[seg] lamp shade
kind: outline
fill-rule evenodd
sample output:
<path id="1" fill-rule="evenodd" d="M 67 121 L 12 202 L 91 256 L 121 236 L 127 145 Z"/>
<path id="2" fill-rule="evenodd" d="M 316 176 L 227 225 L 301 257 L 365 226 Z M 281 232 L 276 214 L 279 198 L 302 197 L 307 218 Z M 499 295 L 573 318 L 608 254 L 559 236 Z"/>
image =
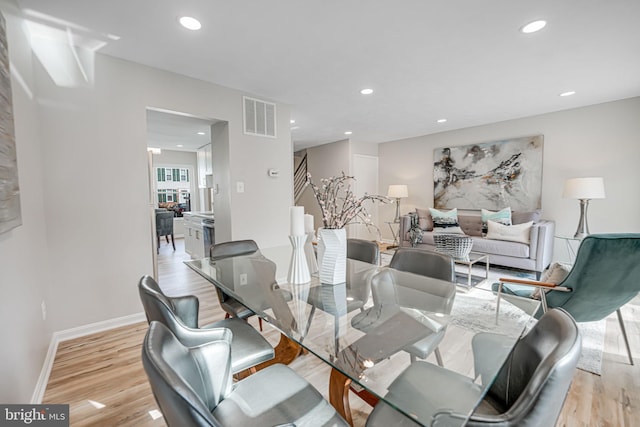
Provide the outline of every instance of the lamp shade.
<path id="1" fill-rule="evenodd" d="M 408 189 L 406 185 L 389 185 L 388 192 L 387 196 L 393 198 L 404 198 L 408 197 Z"/>
<path id="2" fill-rule="evenodd" d="M 602 177 L 588 177 L 586 178 L 576 178 L 568 179 L 565 183 L 563 194 L 563 198 L 578 199 L 604 199 L 605 197 L 604 183 Z"/>

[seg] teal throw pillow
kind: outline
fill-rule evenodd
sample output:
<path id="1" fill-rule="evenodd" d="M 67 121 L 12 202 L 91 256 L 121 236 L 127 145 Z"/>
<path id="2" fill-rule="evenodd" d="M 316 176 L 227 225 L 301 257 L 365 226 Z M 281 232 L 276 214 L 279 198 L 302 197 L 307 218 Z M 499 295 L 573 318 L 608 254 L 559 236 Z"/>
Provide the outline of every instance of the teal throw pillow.
<path id="1" fill-rule="evenodd" d="M 488 220 L 491 220 L 500 224 L 509 226 L 512 225 L 512 218 L 510 206 L 503 209 L 498 211 L 492 211 L 484 209 L 481 209 L 482 233 L 484 237 L 487 233 L 488 227 Z"/>
<path id="2" fill-rule="evenodd" d="M 457 213 L 457 209 L 455 208 L 449 211 L 441 211 L 433 208 L 429 208 L 430 213 L 433 221 L 433 233 L 456 234 L 465 234 L 459 225 L 458 220 Z"/>

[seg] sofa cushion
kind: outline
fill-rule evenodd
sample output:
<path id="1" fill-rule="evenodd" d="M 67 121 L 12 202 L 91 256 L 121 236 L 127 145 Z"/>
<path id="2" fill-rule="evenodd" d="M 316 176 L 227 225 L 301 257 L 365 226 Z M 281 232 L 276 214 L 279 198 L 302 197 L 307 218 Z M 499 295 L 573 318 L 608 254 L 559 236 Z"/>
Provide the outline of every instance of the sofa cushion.
<path id="1" fill-rule="evenodd" d="M 525 223 L 531 221 L 535 223 L 539 222 L 541 215 L 541 210 L 536 210 L 534 211 L 512 211 L 511 216 L 512 224 L 515 225 Z"/>
<path id="2" fill-rule="evenodd" d="M 434 226 L 432 218 L 430 213 L 428 209 L 424 209 L 416 208 L 416 212 L 418 216 L 418 224 L 421 229 L 425 231 L 432 231 Z"/>
<path id="3" fill-rule="evenodd" d="M 434 233 L 460 234 L 464 234 L 458 223 L 457 208 L 447 211 L 441 211 L 437 209 L 429 208 L 430 213 L 433 221 L 434 226 L 433 229 Z"/>
<path id="4" fill-rule="evenodd" d="M 474 244 L 471 251 L 485 253 L 489 255 L 498 255 L 519 258 L 529 258 L 529 245 L 522 243 L 499 240 L 493 240 L 481 237 L 473 237 Z"/>
<path id="5" fill-rule="evenodd" d="M 458 214 L 458 220 L 459 224 L 464 234 L 471 236 L 482 236 L 482 223 L 480 215 L 474 214 Z"/>
<path id="6" fill-rule="evenodd" d="M 511 211 L 511 207 L 507 207 L 498 211 L 492 211 L 484 209 L 481 209 L 482 231 L 483 235 L 486 235 L 488 227 L 487 225 L 487 221 L 490 220 L 497 222 L 501 224 L 509 226 L 512 225 Z"/>
<path id="7" fill-rule="evenodd" d="M 529 222 L 521 224 L 508 226 L 489 220 L 488 225 L 487 239 L 501 240 L 524 243 L 528 245 L 530 241 L 531 228 L 534 222 Z"/>

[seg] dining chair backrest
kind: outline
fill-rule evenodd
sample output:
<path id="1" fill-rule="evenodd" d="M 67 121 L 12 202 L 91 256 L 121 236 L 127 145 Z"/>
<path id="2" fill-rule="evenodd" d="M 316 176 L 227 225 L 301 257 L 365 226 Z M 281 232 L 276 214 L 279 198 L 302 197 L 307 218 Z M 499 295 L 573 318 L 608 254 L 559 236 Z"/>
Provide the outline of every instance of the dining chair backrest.
<path id="1" fill-rule="evenodd" d="M 456 286 L 450 282 L 441 280 L 428 281 L 414 273 L 399 271 L 392 268 L 384 268 L 374 275 L 371 280 L 371 287 L 374 306 L 381 307 L 391 305 L 395 305 L 406 308 L 411 308 L 436 313 L 449 314 L 452 309 L 456 292 Z"/>
<path id="2" fill-rule="evenodd" d="M 570 313 L 576 321 L 581 322 L 596 321 L 605 318 L 634 298 L 640 291 L 640 234 L 596 234 L 585 237 L 580 244 L 573 267 L 565 279 L 558 286 L 569 288 L 572 292 L 549 291 L 546 295 L 548 307 L 561 307 Z"/>
<path id="3" fill-rule="evenodd" d="M 259 250 L 258 246 L 254 240 L 238 240 L 236 241 L 232 241 L 217 243 L 211 247 L 209 255 L 211 259 L 219 259 L 251 253 L 255 252 Z"/>
<path id="4" fill-rule="evenodd" d="M 455 282 L 455 268 L 453 260 L 450 256 L 436 252 L 415 248 L 398 248 L 392 258 L 389 266 L 395 269 L 421 275 L 440 279 Z"/>
<path id="5" fill-rule="evenodd" d="M 347 241 L 347 258 L 356 260 L 376 265 L 379 265 L 379 247 L 376 242 L 360 239 L 349 238 Z"/>
<path id="6" fill-rule="evenodd" d="M 156 234 L 159 236 L 165 236 L 173 234 L 173 221 L 174 215 L 173 211 L 156 211 Z"/>
<path id="7" fill-rule="evenodd" d="M 160 322 L 171 329 L 174 335 L 181 324 L 191 328 L 198 328 L 198 319 L 199 303 L 197 297 L 193 296 L 187 296 L 176 298 L 167 297 L 162 291 L 156 281 L 150 275 L 145 275 L 140 279 L 138 287 L 140 297 L 148 322 L 156 321 Z M 178 315 L 174 299 L 182 301 L 180 313 Z"/>
<path id="8" fill-rule="evenodd" d="M 563 309 L 552 309 L 542 316 L 530 331 L 517 342 L 509 356 L 502 366 L 484 399 L 496 410 L 498 414 L 483 414 L 481 405 L 471 417 L 466 425 L 472 427 L 493 425 L 508 426 L 552 426 L 556 424 L 574 375 L 581 352 L 581 337 L 574 319 Z M 476 371 L 482 371 L 481 367 L 476 366 Z"/>
<path id="9" fill-rule="evenodd" d="M 152 322 L 144 339 L 142 353 L 143 366 L 147 375 L 155 398 L 160 408 L 166 423 L 170 426 L 219 426 L 211 412 L 226 395 L 230 393 L 233 385 L 231 369 L 231 334 L 228 330 L 223 339 L 194 347 L 185 347 L 161 322 Z"/>

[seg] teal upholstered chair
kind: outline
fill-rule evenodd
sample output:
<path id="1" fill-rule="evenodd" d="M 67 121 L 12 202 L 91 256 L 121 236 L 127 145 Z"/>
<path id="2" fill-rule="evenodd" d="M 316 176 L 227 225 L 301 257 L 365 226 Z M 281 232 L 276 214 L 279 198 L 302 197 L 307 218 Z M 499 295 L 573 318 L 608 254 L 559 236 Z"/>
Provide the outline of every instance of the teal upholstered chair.
<path id="1" fill-rule="evenodd" d="M 640 293 L 640 234 L 598 234 L 588 236 L 581 242 L 574 265 L 565 279 L 557 284 L 501 278 L 499 283 L 493 284 L 493 290 L 501 294 L 531 297 L 537 286 L 547 291 L 541 293 L 543 309 L 561 307 L 571 314 L 577 322 L 599 321 L 616 311 L 630 361 L 633 366 L 633 361 L 620 308 Z M 537 314 L 538 318 L 542 313 L 542 309 Z"/>

